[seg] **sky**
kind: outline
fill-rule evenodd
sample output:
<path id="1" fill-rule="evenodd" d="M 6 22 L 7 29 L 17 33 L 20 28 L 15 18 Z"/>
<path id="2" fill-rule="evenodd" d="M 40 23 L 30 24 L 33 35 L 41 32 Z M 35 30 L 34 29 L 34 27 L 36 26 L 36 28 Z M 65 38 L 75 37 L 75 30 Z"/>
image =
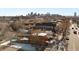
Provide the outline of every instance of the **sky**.
<path id="1" fill-rule="evenodd" d="M 77 14 L 78 16 L 79 14 L 79 8 L 0 8 L 0 16 L 14 16 L 18 15 L 16 16 L 21 15 L 25 15 L 32 12 L 36 13 L 34 12 L 39 13 L 43 14 L 42 13 L 44 14 L 48 12 L 51 14 L 58 14 L 68 16 L 73 16 L 75 11 Z"/>

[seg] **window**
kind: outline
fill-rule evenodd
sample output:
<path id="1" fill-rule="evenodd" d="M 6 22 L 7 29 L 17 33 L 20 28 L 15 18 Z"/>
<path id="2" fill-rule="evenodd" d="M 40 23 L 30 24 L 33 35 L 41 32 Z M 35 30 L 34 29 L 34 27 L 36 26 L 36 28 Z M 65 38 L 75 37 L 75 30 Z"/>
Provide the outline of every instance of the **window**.
<path id="1" fill-rule="evenodd" d="M 77 31 L 77 28 L 76 29 Z"/>
<path id="2" fill-rule="evenodd" d="M 77 34 L 77 31 L 74 31 L 74 34 Z"/>
<path id="3" fill-rule="evenodd" d="M 74 29 L 73 27 L 72 29 Z"/>

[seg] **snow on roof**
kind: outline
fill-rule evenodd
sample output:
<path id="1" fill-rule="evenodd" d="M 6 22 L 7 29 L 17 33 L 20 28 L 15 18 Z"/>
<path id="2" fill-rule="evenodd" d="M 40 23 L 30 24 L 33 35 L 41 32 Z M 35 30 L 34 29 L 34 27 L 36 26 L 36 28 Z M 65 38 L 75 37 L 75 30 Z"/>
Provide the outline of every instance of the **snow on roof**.
<path id="1" fill-rule="evenodd" d="M 23 40 L 28 40 L 30 39 L 23 37 L 25 38 L 20 39 Z"/>
<path id="2" fill-rule="evenodd" d="M 39 33 L 38 36 L 46 36 L 48 34 L 46 33 Z"/>
<path id="3" fill-rule="evenodd" d="M 23 48 L 20 46 L 16 45 L 12 45 L 9 47 L 16 48 Z"/>
<path id="4" fill-rule="evenodd" d="M 10 43 L 10 41 L 7 41 L 1 44 L 0 43 L 1 47 L 2 45 L 6 45 Z"/>

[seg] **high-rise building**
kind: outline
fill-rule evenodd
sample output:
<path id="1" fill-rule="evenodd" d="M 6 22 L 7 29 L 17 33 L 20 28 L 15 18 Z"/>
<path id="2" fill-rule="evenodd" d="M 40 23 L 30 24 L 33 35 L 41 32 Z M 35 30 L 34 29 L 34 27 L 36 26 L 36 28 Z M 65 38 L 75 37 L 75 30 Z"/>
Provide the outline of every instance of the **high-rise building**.
<path id="1" fill-rule="evenodd" d="M 74 16 L 77 16 L 77 14 L 78 13 L 74 12 Z"/>

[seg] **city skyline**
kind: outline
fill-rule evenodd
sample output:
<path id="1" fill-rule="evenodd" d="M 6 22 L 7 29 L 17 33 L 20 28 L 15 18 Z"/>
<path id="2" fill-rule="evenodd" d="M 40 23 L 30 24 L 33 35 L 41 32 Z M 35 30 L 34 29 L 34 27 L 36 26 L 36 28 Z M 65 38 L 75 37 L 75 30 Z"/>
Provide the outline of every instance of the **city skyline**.
<path id="1" fill-rule="evenodd" d="M 14 16 L 18 15 L 16 16 L 20 15 L 24 15 L 24 16 L 28 14 L 29 13 L 33 12 L 34 13 L 46 14 L 48 12 L 51 14 L 57 14 L 67 16 L 74 16 L 74 12 L 76 12 L 78 17 L 79 13 L 79 8 L 0 8 L 0 16 Z"/>

